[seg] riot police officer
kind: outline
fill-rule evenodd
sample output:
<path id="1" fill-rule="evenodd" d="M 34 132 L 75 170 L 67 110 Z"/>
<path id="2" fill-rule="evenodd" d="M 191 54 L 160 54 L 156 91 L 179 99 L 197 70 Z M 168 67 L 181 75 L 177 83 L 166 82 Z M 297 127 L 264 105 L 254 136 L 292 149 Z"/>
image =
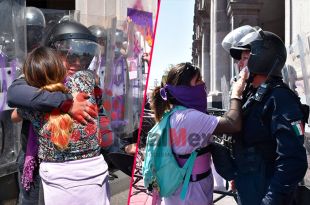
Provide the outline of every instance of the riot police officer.
<path id="1" fill-rule="evenodd" d="M 88 28 L 93 35 L 97 37 L 97 41 L 98 43 L 101 47 L 101 54 L 100 63 L 99 67 L 97 71 L 98 80 L 97 84 L 102 88 L 104 87 L 105 73 L 106 68 L 107 52 L 107 31 L 103 26 L 97 25 L 93 25 L 89 27 Z"/>
<path id="2" fill-rule="evenodd" d="M 39 9 L 35 7 L 26 7 L 25 17 L 26 19 L 27 42 L 27 52 L 29 53 L 31 50 L 40 45 L 41 41 L 43 37 L 43 33 L 44 29 L 46 26 L 45 18 L 43 12 Z"/>
<path id="3" fill-rule="evenodd" d="M 98 44 L 100 44 L 103 48 L 103 54 L 106 55 L 107 43 L 107 31 L 103 26 L 97 25 L 93 25 L 89 27 L 88 28 L 93 35 L 97 37 Z"/>
<path id="4" fill-rule="evenodd" d="M 250 31 L 244 33 L 243 37 L 230 48 L 230 54 L 234 59 L 239 60 L 246 47 L 251 50 L 247 66 L 250 73 L 247 86 L 243 94 L 243 125 L 242 132 L 234 136 L 233 153 L 233 157 L 237 168 L 235 182 L 241 205 L 288 205 L 292 203 L 294 194 L 298 184 L 304 177 L 307 167 L 307 161 L 305 148 L 303 147 L 304 135 L 304 126 L 309 114 L 308 108 L 302 105 L 298 97 L 283 83 L 281 71 L 286 61 L 286 49 L 282 41 L 278 36 L 271 32 L 265 31 L 257 27 Z"/>

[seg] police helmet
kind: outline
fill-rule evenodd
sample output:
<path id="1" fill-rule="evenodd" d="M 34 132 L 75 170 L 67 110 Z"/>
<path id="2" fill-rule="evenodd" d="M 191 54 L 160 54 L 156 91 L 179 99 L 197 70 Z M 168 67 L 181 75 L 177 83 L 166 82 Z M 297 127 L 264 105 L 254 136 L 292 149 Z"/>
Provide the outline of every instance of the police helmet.
<path id="1" fill-rule="evenodd" d="M 93 25 L 89 27 L 88 28 L 93 35 L 97 37 L 97 41 L 101 46 L 106 47 L 107 41 L 107 33 L 106 29 L 102 26 L 97 25 Z"/>
<path id="2" fill-rule="evenodd" d="M 118 29 L 116 29 L 115 36 L 115 42 L 117 47 L 122 47 L 123 42 L 126 41 L 124 32 L 122 30 Z"/>
<path id="3" fill-rule="evenodd" d="M 54 26 L 49 32 L 45 40 L 44 45 L 55 49 L 60 53 L 62 57 L 65 57 L 66 62 L 70 65 L 75 65 L 75 67 L 78 67 L 78 70 L 88 69 L 90 65 L 97 65 L 95 61 L 99 61 L 100 51 L 100 46 L 97 42 L 97 38 L 92 34 L 88 28 L 81 24 L 77 22 L 73 21 L 62 21 Z M 94 70 L 95 68 L 89 68 Z"/>
<path id="4" fill-rule="evenodd" d="M 250 56 L 248 62 L 248 68 L 250 73 L 268 75 L 278 77 L 282 77 L 281 71 L 285 63 L 287 55 L 285 46 L 281 39 L 277 35 L 273 33 L 268 31 L 264 31 L 260 28 L 256 27 L 256 31 L 250 33 L 246 35 L 237 43 L 235 47 L 231 49 L 231 53 L 238 53 L 236 47 L 243 48 L 249 48 L 251 51 Z M 241 56 L 242 49 L 239 50 Z"/>
<path id="5" fill-rule="evenodd" d="M 46 25 L 45 18 L 43 12 L 39 9 L 35 7 L 26 7 L 25 17 L 26 19 L 26 25 L 29 26 L 36 26 L 45 27 Z"/>
<path id="6" fill-rule="evenodd" d="M 244 50 L 250 50 L 248 46 L 240 47 L 236 46 L 236 45 L 243 37 L 249 33 L 250 33 L 256 30 L 251 26 L 247 25 L 244 25 L 233 30 L 225 36 L 222 42 L 222 47 L 228 52 L 229 52 L 234 59 L 239 60 L 241 59 L 241 52 Z"/>
<path id="7" fill-rule="evenodd" d="M 248 66 L 250 73 L 268 75 L 278 77 L 282 77 L 281 71 L 285 63 L 287 55 L 285 46 L 283 42 L 280 37 L 273 33 L 268 31 L 263 31 L 262 29 L 258 28 L 256 32 L 249 33 L 240 40 L 240 46 L 249 46 L 251 50 L 250 57 L 248 62 Z"/>
<path id="8" fill-rule="evenodd" d="M 107 36 L 106 29 L 102 26 L 97 25 L 93 25 L 89 27 L 88 28 L 92 34 L 98 38 L 106 38 Z"/>
<path id="9" fill-rule="evenodd" d="M 46 39 L 45 40 L 45 46 L 54 47 L 55 42 L 72 39 L 76 40 L 78 39 L 91 41 L 96 43 L 97 41 L 95 36 L 83 25 L 77 22 L 73 21 L 63 21 L 59 23 L 54 25 L 54 26 L 47 35 Z"/>
<path id="10" fill-rule="evenodd" d="M 26 23 L 27 37 L 27 51 L 29 52 L 36 47 L 39 46 L 42 40 L 43 36 L 44 29 L 46 26 L 45 18 L 41 10 L 35 7 L 26 7 L 25 12 Z"/>

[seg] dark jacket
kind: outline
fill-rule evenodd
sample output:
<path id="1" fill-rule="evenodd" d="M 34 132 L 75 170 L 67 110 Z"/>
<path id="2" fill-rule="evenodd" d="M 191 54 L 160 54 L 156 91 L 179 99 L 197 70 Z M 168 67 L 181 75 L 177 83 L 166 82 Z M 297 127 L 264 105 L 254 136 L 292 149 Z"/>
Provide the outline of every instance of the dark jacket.
<path id="1" fill-rule="evenodd" d="M 7 96 L 7 102 L 10 107 L 16 107 L 45 112 L 51 112 L 54 108 L 58 108 L 64 100 L 72 99 L 72 94 L 65 94 L 61 92 L 57 92 L 39 91 L 39 89 L 28 85 L 24 78 L 18 78 L 13 81 L 11 85 L 8 89 Z"/>
<path id="2" fill-rule="evenodd" d="M 304 125 L 309 116 L 304 110 L 298 98 L 282 81 L 269 83 L 267 91 L 263 95 L 260 101 L 255 99 L 258 92 L 254 92 L 243 107 L 243 128 L 239 139 L 236 139 L 235 156 L 238 167 L 238 173 L 239 177 L 248 176 L 251 171 L 255 171 L 264 172 L 264 176 L 265 180 L 261 181 L 262 193 L 262 202 L 254 202 L 250 204 L 275 205 L 287 205 L 292 200 L 293 194 L 299 182 L 302 181 L 307 169 L 307 162 L 306 151 L 303 145 L 304 139 Z M 242 204 L 247 205 L 247 203 Z"/>

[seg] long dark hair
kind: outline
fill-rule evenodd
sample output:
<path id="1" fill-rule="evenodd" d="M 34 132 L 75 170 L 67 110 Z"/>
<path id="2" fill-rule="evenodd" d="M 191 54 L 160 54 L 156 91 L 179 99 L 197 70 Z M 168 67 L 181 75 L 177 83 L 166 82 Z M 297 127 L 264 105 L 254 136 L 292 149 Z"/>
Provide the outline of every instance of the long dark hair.
<path id="1" fill-rule="evenodd" d="M 26 80 L 29 85 L 45 90 L 52 92 L 60 91 L 66 93 L 68 92 L 68 90 L 63 83 L 67 73 L 66 69 L 63 65 L 61 59 L 57 53 L 53 49 L 46 47 L 39 47 L 30 52 L 23 66 L 23 71 Z M 63 113 L 53 112 L 49 114 L 49 118 L 47 126 L 51 133 L 51 140 L 61 151 L 67 148 L 69 143 L 72 131 L 73 120 L 69 114 Z"/>
<path id="2" fill-rule="evenodd" d="M 53 49 L 46 47 L 39 47 L 35 49 L 30 53 L 29 53 L 23 66 L 23 71 L 26 80 L 29 85 L 39 88 L 47 90 L 52 92 L 57 91 L 67 92 L 67 90 L 63 84 L 67 73 L 67 69 L 63 65 L 63 64 L 58 55 Z"/>
<path id="3" fill-rule="evenodd" d="M 168 84 L 175 86 L 181 85 L 190 86 L 190 83 L 192 79 L 196 76 L 201 77 L 200 69 L 194 66 L 190 63 L 180 63 L 170 69 L 169 71 L 166 79 L 167 79 L 165 83 Z M 168 100 L 167 101 L 163 100 L 160 94 L 160 89 L 164 86 L 163 82 L 162 85 L 155 88 L 152 94 L 151 99 L 151 107 L 154 112 L 155 116 L 155 120 L 158 121 L 161 119 L 165 111 L 170 109 L 170 105 L 173 104 L 181 104 L 167 92 L 167 96 Z"/>

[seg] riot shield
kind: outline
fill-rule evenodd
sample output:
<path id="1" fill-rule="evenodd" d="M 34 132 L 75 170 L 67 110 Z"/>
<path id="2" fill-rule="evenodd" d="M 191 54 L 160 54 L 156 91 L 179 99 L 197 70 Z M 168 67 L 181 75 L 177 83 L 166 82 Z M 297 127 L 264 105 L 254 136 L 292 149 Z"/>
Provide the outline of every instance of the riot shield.
<path id="1" fill-rule="evenodd" d="M 142 58 L 143 52 L 150 52 L 153 36 L 153 28 L 152 13 L 134 9 L 132 8 L 127 8 L 127 17 L 116 21 L 116 26 L 114 38 L 111 42 L 114 42 L 113 48 L 114 55 L 113 64 L 112 69 L 106 71 L 106 79 L 104 84 L 107 96 L 110 96 L 109 101 L 105 103 L 110 109 L 109 115 L 111 119 L 111 125 L 114 132 L 121 137 L 131 137 L 135 130 L 137 130 L 140 122 L 140 117 L 145 84 L 142 71 L 143 65 Z"/>
<path id="2" fill-rule="evenodd" d="M 0 78 L 0 121 L 0 177 L 16 172 L 16 160 L 19 148 L 20 134 L 21 124 L 15 124 L 10 120 L 11 110 L 7 105 L 7 89 L 15 78 L 19 75 L 21 66 L 24 60 L 26 52 L 26 46 L 25 42 L 26 36 L 24 12 L 25 8 L 25 0 L 4 0 L 0 2 L 0 16 L 1 20 L 0 25 L 0 70 L 1 68 Z"/>
<path id="3" fill-rule="evenodd" d="M 309 48 L 310 36 L 301 35 L 297 35 L 296 39 L 293 42 L 288 48 L 288 55 L 286 65 L 283 70 L 283 74 L 284 80 L 289 86 L 300 98 L 302 103 L 310 105 L 310 77 L 309 73 L 310 65 L 310 59 Z M 310 128 L 308 123 L 305 127 L 305 139 L 304 144 L 307 151 L 308 161 L 308 168 L 310 164 Z M 308 170 L 304 179 L 304 185 L 310 189 L 310 167 Z M 307 122 L 309 123 L 309 118 Z"/>

